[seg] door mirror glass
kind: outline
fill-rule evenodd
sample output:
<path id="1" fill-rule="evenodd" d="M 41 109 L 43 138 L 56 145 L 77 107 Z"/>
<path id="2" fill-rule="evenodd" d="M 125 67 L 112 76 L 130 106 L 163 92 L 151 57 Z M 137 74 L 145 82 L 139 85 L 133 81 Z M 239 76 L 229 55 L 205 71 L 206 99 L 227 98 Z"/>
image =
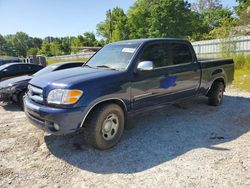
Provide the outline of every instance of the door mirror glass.
<path id="1" fill-rule="evenodd" d="M 144 72 L 148 71 L 152 71 L 154 68 L 154 63 L 151 61 L 143 61 L 139 63 L 137 67 L 137 70 Z"/>

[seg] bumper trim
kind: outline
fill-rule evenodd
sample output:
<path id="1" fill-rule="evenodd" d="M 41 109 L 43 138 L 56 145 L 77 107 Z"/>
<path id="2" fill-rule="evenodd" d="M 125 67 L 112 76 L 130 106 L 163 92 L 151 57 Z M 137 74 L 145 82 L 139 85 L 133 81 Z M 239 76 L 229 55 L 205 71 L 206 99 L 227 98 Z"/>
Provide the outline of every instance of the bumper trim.
<path id="1" fill-rule="evenodd" d="M 25 102 L 26 107 L 32 110 L 39 112 L 40 108 L 39 106 L 35 105 L 28 100 L 24 100 Z M 27 97 L 26 95 L 25 98 Z"/>
<path id="2" fill-rule="evenodd" d="M 57 135 L 62 135 L 74 132 L 80 129 L 81 121 L 84 114 L 85 107 L 73 108 L 68 109 L 58 108 L 54 108 L 46 106 L 43 106 L 34 102 L 26 95 L 24 98 L 24 107 L 26 116 L 30 123 L 41 129 L 47 131 L 45 132 L 51 133 Z M 59 127 L 59 129 L 54 129 L 52 125 L 57 124 Z"/>

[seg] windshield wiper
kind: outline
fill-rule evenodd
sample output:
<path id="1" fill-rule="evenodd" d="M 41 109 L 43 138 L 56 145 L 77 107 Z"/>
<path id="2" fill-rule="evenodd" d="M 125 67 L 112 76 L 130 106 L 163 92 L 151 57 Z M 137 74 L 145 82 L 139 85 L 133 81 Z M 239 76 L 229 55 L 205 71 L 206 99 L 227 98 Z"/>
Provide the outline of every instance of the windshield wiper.
<path id="1" fill-rule="evenodd" d="M 95 67 L 100 68 L 106 68 L 114 70 L 118 70 L 117 69 L 110 67 L 106 65 L 99 65 Z"/>
<path id="2" fill-rule="evenodd" d="M 81 67 L 85 67 L 85 66 L 90 68 L 94 68 L 90 66 L 91 65 L 85 64 Z"/>

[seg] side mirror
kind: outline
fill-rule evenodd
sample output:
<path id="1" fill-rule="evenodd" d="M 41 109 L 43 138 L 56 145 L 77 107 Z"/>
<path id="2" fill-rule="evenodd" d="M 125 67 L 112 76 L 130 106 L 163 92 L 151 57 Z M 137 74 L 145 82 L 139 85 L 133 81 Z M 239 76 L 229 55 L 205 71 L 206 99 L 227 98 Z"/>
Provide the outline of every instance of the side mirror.
<path id="1" fill-rule="evenodd" d="M 1 72 L 4 73 L 8 72 L 7 71 L 7 69 L 5 69 Z"/>
<path id="2" fill-rule="evenodd" d="M 139 63 L 137 67 L 137 71 L 138 70 L 142 72 L 151 71 L 154 69 L 154 63 L 151 61 L 143 61 Z"/>

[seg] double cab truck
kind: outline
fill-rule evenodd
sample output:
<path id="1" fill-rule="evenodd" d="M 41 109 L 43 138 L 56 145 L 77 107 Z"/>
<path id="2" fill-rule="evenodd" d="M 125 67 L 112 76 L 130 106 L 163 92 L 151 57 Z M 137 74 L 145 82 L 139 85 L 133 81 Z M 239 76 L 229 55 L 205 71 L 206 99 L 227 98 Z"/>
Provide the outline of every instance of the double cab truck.
<path id="1" fill-rule="evenodd" d="M 231 84 L 234 78 L 234 67 L 233 60 L 229 59 L 222 60 L 218 59 L 214 59 L 198 60 L 192 46 L 188 41 L 180 39 L 139 39 L 118 42 L 106 45 L 91 58 L 84 66 L 76 68 L 46 74 L 32 79 L 29 83 L 27 94 L 24 99 L 25 113 L 30 122 L 40 128 L 52 134 L 60 135 L 74 132 L 83 129 L 83 136 L 87 142 L 96 148 L 103 150 L 113 147 L 118 143 L 126 126 L 131 126 L 126 122 L 136 114 L 174 103 L 180 100 L 201 95 L 207 96 L 209 105 L 219 106 L 222 103 L 224 91 L 227 86 Z"/>

